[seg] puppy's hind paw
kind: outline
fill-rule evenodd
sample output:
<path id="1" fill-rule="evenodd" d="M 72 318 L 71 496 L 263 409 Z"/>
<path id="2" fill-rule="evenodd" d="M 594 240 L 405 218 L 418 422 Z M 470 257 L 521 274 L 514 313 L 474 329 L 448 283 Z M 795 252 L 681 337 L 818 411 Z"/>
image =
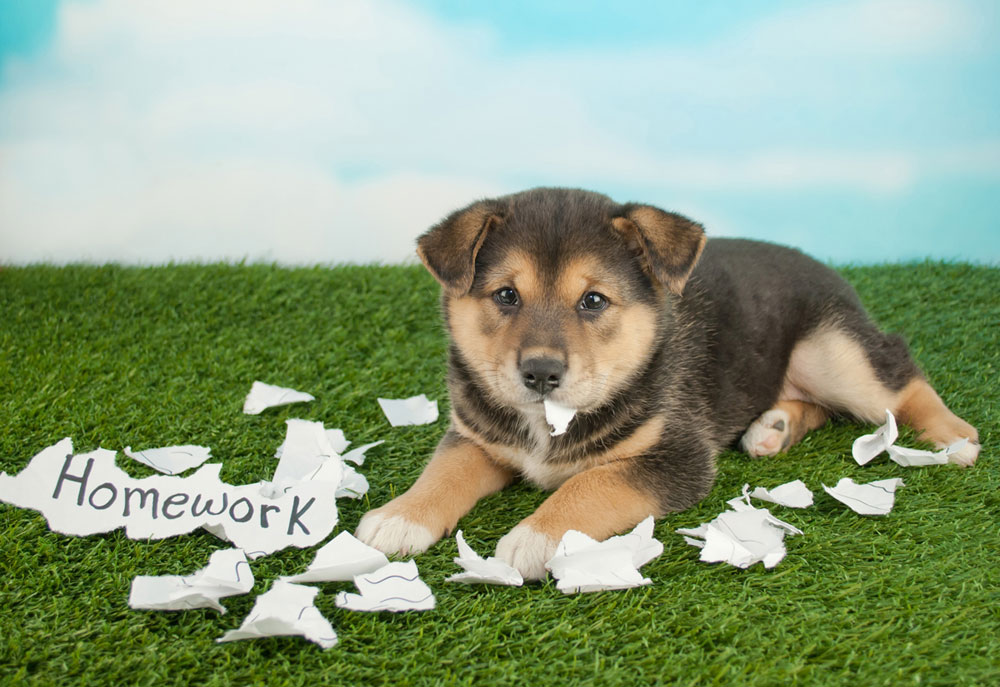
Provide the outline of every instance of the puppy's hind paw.
<path id="1" fill-rule="evenodd" d="M 425 551 L 439 539 L 427 527 L 411 521 L 401 515 L 388 515 L 372 510 L 362 518 L 355 532 L 355 536 L 362 542 L 379 550 L 388 555 L 398 554 L 403 556 L 414 555 Z"/>
<path id="2" fill-rule="evenodd" d="M 791 420 L 788 412 L 782 409 L 771 409 L 762 414 L 746 431 L 741 440 L 742 447 L 751 457 L 772 456 L 778 454 L 787 448 L 790 442 L 791 432 Z"/>
<path id="3" fill-rule="evenodd" d="M 496 548 L 496 556 L 518 570 L 525 580 L 536 580 L 543 579 L 548 574 L 545 565 L 554 555 L 558 542 L 553 540 L 547 535 L 534 529 L 530 525 L 519 524 L 499 541 Z"/>
<path id="4" fill-rule="evenodd" d="M 978 442 L 970 441 L 957 451 L 948 455 L 949 462 L 964 467 L 970 467 L 975 463 L 982 447 Z"/>

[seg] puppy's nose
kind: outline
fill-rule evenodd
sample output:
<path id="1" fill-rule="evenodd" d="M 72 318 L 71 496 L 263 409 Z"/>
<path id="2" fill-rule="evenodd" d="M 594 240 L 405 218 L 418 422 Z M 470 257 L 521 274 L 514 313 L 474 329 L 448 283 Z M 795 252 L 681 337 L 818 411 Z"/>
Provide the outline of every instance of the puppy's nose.
<path id="1" fill-rule="evenodd" d="M 523 382 L 526 387 L 543 395 L 548 393 L 559 386 L 566 370 L 565 364 L 558 359 L 547 357 L 536 357 L 523 360 L 520 367 Z"/>

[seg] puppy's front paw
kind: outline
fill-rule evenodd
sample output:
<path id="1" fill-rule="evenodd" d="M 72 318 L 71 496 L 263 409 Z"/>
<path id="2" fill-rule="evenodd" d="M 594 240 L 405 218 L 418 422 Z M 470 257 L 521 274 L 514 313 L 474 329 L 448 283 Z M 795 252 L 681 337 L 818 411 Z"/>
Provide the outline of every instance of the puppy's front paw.
<path id="1" fill-rule="evenodd" d="M 791 428 L 789 413 L 782 409 L 771 409 L 762 414 L 746 431 L 741 440 L 744 449 L 751 457 L 771 456 L 776 455 L 787 447 L 789 443 Z"/>
<path id="2" fill-rule="evenodd" d="M 558 542 L 553 540 L 547 535 L 534 529 L 530 525 L 520 524 L 499 540 L 496 549 L 496 556 L 518 570 L 525 580 L 535 580 L 543 578 L 548 574 L 544 564 L 551 559 L 555 552 Z"/>
<path id="3" fill-rule="evenodd" d="M 369 511 L 361 520 L 354 535 L 362 542 L 387 554 L 414 555 L 425 551 L 439 539 L 426 527 L 410 520 L 401 514 L 391 515 L 376 511 Z"/>

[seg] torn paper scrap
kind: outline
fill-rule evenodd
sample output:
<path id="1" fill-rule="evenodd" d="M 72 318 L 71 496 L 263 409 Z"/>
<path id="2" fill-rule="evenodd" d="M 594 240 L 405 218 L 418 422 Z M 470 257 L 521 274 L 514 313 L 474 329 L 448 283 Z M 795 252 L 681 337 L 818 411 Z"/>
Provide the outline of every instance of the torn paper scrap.
<path id="1" fill-rule="evenodd" d="M 385 443 L 383 440 L 378 440 L 355 448 L 343 454 L 342 457 L 344 461 L 352 462 L 357 465 L 363 465 L 365 460 L 367 450 Z"/>
<path id="2" fill-rule="evenodd" d="M 460 529 L 456 534 L 456 539 L 459 555 L 452 560 L 466 571 L 452 575 L 444 581 L 471 584 L 477 583 L 512 586 L 523 586 L 523 577 L 517 570 L 505 562 L 492 556 L 485 559 L 477 554 L 466 542 Z"/>
<path id="3" fill-rule="evenodd" d="M 801 480 L 794 480 L 769 490 L 762 487 L 757 487 L 748 493 L 750 497 L 788 507 L 797 508 L 806 508 L 813 505 L 813 494 Z M 744 490 L 748 489 L 748 485 L 744 485 Z"/>
<path id="4" fill-rule="evenodd" d="M 258 381 L 254 381 L 251 389 L 244 403 L 243 410 L 245 414 L 257 415 L 267 408 L 301 402 L 306 402 L 316 400 L 311 394 L 268 384 Z"/>
<path id="5" fill-rule="evenodd" d="M 431 590 L 420 578 L 415 561 L 411 560 L 404 562 L 392 562 L 372 572 L 355 576 L 353 581 L 361 594 L 341 592 L 337 595 L 335 603 L 340 608 L 358 611 L 388 611 L 397 612 L 411 610 L 432 610 L 435 606 L 435 599 Z"/>
<path id="6" fill-rule="evenodd" d="M 290 546 L 305 547 L 315 545 L 327 537 L 337 523 L 337 508 L 327 483 L 298 482 L 273 500 L 261 495 L 259 484 L 233 486 L 220 481 L 220 463 L 206 463 L 188 477 L 157 475 L 135 480 L 115 465 L 115 452 L 103 449 L 75 456 L 70 438 L 38 453 L 16 477 L 0 472 L 0 501 L 40 511 L 53 531 L 78 536 L 102 533 L 122 527 L 131 539 L 157 539 L 184 534 L 202 526 L 227 539 L 253 559 Z"/>
<path id="7" fill-rule="evenodd" d="M 184 576 L 138 576 L 133 579 L 129 599 L 129 606 L 134 609 L 169 610 L 181 610 L 201 608 L 212 608 L 225 615 L 226 610 L 219 602 L 220 598 L 251 592 L 254 582 L 254 577 L 244 553 L 241 549 L 230 549 L 213 552 L 208 565 L 192 574 Z"/>
<path id="8" fill-rule="evenodd" d="M 901 447 L 893 445 L 888 448 L 888 453 L 891 460 L 904 467 L 915 467 L 947 464 L 953 455 L 961 452 L 969 443 L 968 438 L 962 438 L 943 449 L 935 452 L 924 450 Z"/>
<path id="9" fill-rule="evenodd" d="M 373 572 L 388 564 L 385 554 L 361 542 L 348 532 L 344 531 L 318 550 L 313 561 L 305 572 L 280 579 L 291 582 L 314 582 L 351 581 L 358 575 Z"/>
<path id="10" fill-rule="evenodd" d="M 286 436 L 277 454 L 281 456 L 270 483 L 263 488 L 263 493 L 272 497 L 291 486 L 304 480 L 321 481 L 339 485 L 343 477 L 343 461 L 334 449 L 325 430 L 323 423 L 290 418 L 286 423 Z"/>
<path id="11" fill-rule="evenodd" d="M 767 509 L 759 509 L 744 505 L 737 510 L 724 512 L 710 522 L 693 529 L 677 529 L 677 533 L 684 535 L 688 543 L 701 548 L 700 560 L 707 562 L 725 562 L 744 569 L 760 561 L 767 568 L 772 568 L 787 555 L 783 537 L 787 534 L 802 534 L 801 530 L 772 516 Z"/>
<path id="12" fill-rule="evenodd" d="M 896 478 L 876 481 L 865 484 L 857 484 L 850 478 L 842 478 L 835 487 L 828 487 L 824 483 L 823 487 L 826 492 L 858 513 L 868 515 L 883 515 L 890 512 L 894 504 L 894 492 L 900 487 L 905 486 L 903 480 Z"/>
<path id="13" fill-rule="evenodd" d="M 549 399 L 545 399 L 543 404 L 546 420 L 552 428 L 550 432 L 550 436 L 558 436 L 564 434 L 567 430 L 569 425 L 576 413 L 576 409 L 571 407 L 565 406 L 555 402 Z"/>
<path id="14" fill-rule="evenodd" d="M 430 424 L 438 420 L 438 408 L 437 401 L 431 401 L 423 394 L 405 399 L 392 399 L 378 398 L 377 400 L 385 416 L 393 427 Z"/>
<path id="15" fill-rule="evenodd" d="M 622 589 L 651 584 L 651 580 L 640 573 L 638 569 L 663 552 L 663 544 L 652 537 L 654 521 L 651 515 L 629 533 L 598 542 L 585 534 L 574 530 L 567 531 L 559 543 L 554 556 L 546 563 L 546 567 L 557 581 L 557 588 L 566 594 Z"/>
<path id="16" fill-rule="evenodd" d="M 861 436 L 854 441 L 852 447 L 852 454 L 859 465 L 864 465 L 893 445 L 898 437 L 898 431 L 895 419 L 890 410 L 886 409 L 887 422 L 879 427 L 874 433 Z"/>
<path id="17" fill-rule="evenodd" d="M 318 588 L 277 580 L 269 591 L 257 597 L 253 608 L 239 629 L 229 631 L 215 641 L 223 642 L 272 636 L 302 636 L 326 649 L 337 644 L 337 636 L 331 625 L 315 606 L 314 601 Z"/>
<path id="18" fill-rule="evenodd" d="M 360 499 L 366 494 L 370 486 L 366 477 L 362 474 L 358 472 L 350 465 L 345 464 L 341 467 L 343 475 L 341 480 L 335 491 L 335 498 L 347 498 Z"/>
<path id="19" fill-rule="evenodd" d="M 126 446 L 123 452 L 127 456 L 160 472 L 169 475 L 176 475 L 201 465 L 211 457 L 210 447 L 188 445 L 148 449 L 133 452 L 130 446 Z"/>

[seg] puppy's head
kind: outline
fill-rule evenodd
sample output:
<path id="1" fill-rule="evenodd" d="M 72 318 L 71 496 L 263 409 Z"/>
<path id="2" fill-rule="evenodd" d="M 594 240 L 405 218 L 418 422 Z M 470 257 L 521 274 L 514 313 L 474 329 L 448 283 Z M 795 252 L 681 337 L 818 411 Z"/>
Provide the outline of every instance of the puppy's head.
<path id="1" fill-rule="evenodd" d="M 537 189 L 496 199 L 480 201 L 452 214 L 418 239 L 418 255 L 442 286 L 444 313 L 458 355 L 476 373 L 495 402 L 522 409 L 547 398 L 584 411 L 598 407 L 624 386 L 647 364 L 669 319 L 669 299 L 680 295 L 706 241 L 700 226 L 682 217 L 647 205 L 620 205 L 599 194 L 567 189 Z"/>

